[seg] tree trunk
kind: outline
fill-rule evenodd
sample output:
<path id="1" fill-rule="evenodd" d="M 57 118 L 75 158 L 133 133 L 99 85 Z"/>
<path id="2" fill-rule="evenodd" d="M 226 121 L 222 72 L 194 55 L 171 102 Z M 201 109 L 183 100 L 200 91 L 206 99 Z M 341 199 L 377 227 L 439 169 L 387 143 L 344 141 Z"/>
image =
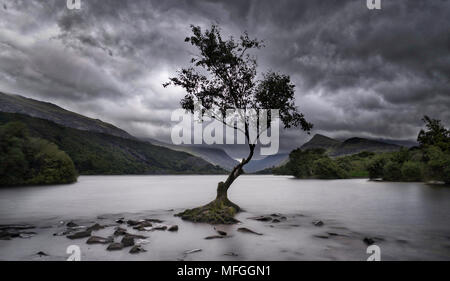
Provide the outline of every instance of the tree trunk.
<path id="1" fill-rule="evenodd" d="M 217 189 L 217 195 L 216 200 L 223 200 L 225 199 L 229 201 L 227 196 L 227 192 L 229 188 L 235 180 L 236 179 L 243 173 L 243 166 L 247 164 L 251 159 L 252 158 L 254 153 L 255 145 L 250 145 L 250 152 L 247 158 L 245 158 L 235 167 L 233 169 L 225 182 L 219 182 Z"/>

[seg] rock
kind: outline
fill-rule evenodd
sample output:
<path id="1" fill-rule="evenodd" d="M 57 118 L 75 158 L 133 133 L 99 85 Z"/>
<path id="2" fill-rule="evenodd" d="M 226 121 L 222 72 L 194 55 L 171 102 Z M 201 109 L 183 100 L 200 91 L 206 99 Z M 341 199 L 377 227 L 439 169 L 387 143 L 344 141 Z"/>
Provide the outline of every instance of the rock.
<path id="1" fill-rule="evenodd" d="M 137 245 L 133 246 L 130 250 L 129 253 L 134 254 L 140 253 L 142 252 L 146 252 L 146 250 L 141 247 L 142 246 Z"/>
<path id="2" fill-rule="evenodd" d="M 216 230 L 218 234 L 223 235 L 221 236 L 226 236 L 227 234 L 227 232 L 220 230 Z"/>
<path id="3" fill-rule="evenodd" d="M 75 227 L 80 226 L 72 221 L 69 222 L 65 225 L 68 227 Z"/>
<path id="4" fill-rule="evenodd" d="M 97 223 L 91 226 L 86 229 L 88 231 L 97 231 L 105 228 L 106 227 L 101 225 Z"/>
<path id="5" fill-rule="evenodd" d="M 103 237 L 96 236 L 92 236 L 85 242 L 88 244 L 107 244 L 112 243 L 114 242 L 112 237 L 105 238 Z"/>
<path id="6" fill-rule="evenodd" d="M 148 237 L 140 235 L 135 234 L 125 233 L 125 236 L 131 237 L 135 239 L 144 239 L 148 238 Z"/>
<path id="7" fill-rule="evenodd" d="M 17 224 L 13 225 L 0 225 L 0 230 L 7 230 L 11 229 L 18 230 L 32 229 L 36 227 L 35 226 L 26 224 Z"/>
<path id="8" fill-rule="evenodd" d="M 123 249 L 123 247 L 122 243 L 111 243 L 107 248 L 108 251 L 114 251 Z"/>
<path id="9" fill-rule="evenodd" d="M 172 225 L 166 230 L 170 231 L 174 232 L 172 231 L 178 231 L 178 225 L 174 224 L 176 225 Z"/>
<path id="10" fill-rule="evenodd" d="M 269 221 L 273 219 L 269 216 L 258 216 L 256 217 L 249 217 L 248 219 L 256 220 L 259 221 Z"/>
<path id="11" fill-rule="evenodd" d="M 214 236 L 210 236 L 203 238 L 207 240 L 216 239 L 220 239 L 225 238 L 225 236 L 219 235 L 212 235 Z"/>
<path id="12" fill-rule="evenodd" d="M 327 239 L 330 237 L 326 235 L 314 235 L 314 237 L 323 239 Z"/>
<path id="13" fill-rule="evenodd" d="M 283 216 L 279 213 L 273 213 L 269 216 L 276 217 L 280 217 Z"/>
<path id="14" fill-rule="evenodd" d="M 157 223 L 163 223 L 164 221 L 163 220 L 155 219 L 145 219 L 145 221 L 147 221 Z"/>
<path id="15" fill-rule="evenodd" d="M 126 234 L 126 232 L 127 234 L 126 229 L 119 227 L 117 227 L 114 233 L 114 236 L 121 236 Z"/>
<path id="16" fill-rule="evenodd" d="M 124 220 L 122 219 L 118 219 L 114 221 L 117 223 L 122 224 L 124 223 Z"/>
<path id="17" fill-rule="evenodd" d="M 81 231 L 70 235 L 67 235 L 66 237 L 73 240 L 74 239 L 79 239 L 89 237 L 91 236 L 91 231 Z"/>
<path id="18" fill-rule="evenodd" d="M 367 245 L 371 245 L 375 243 L 375 240 L 369 237 L 365 237 L 363 240 L 363 242 L 367 244 Z"/>
<path id="19" fill-rule="evenodd" d="M 129 235 L 127 235 L 122 238 L 121 243 L 124 246 L 122 247 L 127 247 L 134 246 L 135 244 L 134 239 L 135 238 Z"/>
<path id="20" fill-rule="evenodd" d="M 282 222 L 278 219 L 274 219 L 273 218 L 272 223 L 277 223 Z"/>
<path id="21" fill-rule="evenodd" d="M 139 225 L 141 223 L 138 221 L 132 220 L 128 220 L 127 223 L 128 225 L 133 226 Z"/>
<path id="22" fill-rule="evenodd" d="M 167 228 L 167 226 L 163 225 L 161 226 L 156 226 L 151 228 L 152 232 L 154 230 L 158 230 L 165 231 Z"/>
<path id="23" fill-rule="evenodd" d="M 49 256 L 49 255 L 42 251 L 38 251 L 40 252 L 36 253 L 36 255 L 43 256 Z"/>
<path id="24" fill-rule="evenodd" d="M 242 228 L 239 228 L 236 230 L 244 233 L 247 233 L 259 235 L 264 235 L 260 233 L 259 233 L 244 227 L 240 227 Z"/>
<path id="25" fill-rule="evenodd" d="M 225 253 L 224 255 L 229 256 L 237 256 L 239 255 L 233 252 L 227 252 L 229 253 Z"/>
<path id="26" fill-rule="evenodd" d="M 144 222 L 141 222 L 132 228 L 135 229 L 143 231 L 144 228 L 148 227 L 152 227 L 152 223 L 147 221 L 142 221 Z"/>
<path id="27" fill-rule="evenodd" d="M 317 221 L 313 221 L 312 223 L 314 226 L 318 226 L 319 227 L 324 225 L 324 223 L 320 220 L 315 220 Z"/>

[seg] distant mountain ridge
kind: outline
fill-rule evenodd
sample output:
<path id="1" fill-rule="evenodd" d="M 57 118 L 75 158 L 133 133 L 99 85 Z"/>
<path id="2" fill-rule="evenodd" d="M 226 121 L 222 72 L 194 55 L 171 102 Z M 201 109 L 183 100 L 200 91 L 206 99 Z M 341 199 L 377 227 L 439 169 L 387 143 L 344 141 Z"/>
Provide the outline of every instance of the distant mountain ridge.
<path id="1" fill-rule="evenodd" d="M 244 167 L 244 171 L 248 173 L 253 173 L 261 171 L 270 168 L 277 167 L 283 164 L 288 161 L 289 155 L 290 154 L 284 153 L 279 153 L 281 154 L 270 155 L 262 159 L 256 160 L 252 160 L 245 166 Z"/>
<path id="2" fill-rule="evenodd" d="M 129 139 L 135 139 L 134 137 L 125 131 L 110 124 L 97 119 L 90 118 L 74 112 L 69 111 L 51 103 L 36 100 L 17 95 L 7 94 L 0 92 L 0 112 L 27 114 L 28 116 L 46 119 L 66 127 L 82 130 L 103 133 Z"/>
<path id="3" fill-rule="evenodd" d="M 332 157 L 355 154 L 363 151 L 376 152 L 387 152 L 400 150 L 402 146 L 396 144 L 363 138 L 356 137 L 350 138 L 344 141 L 341 141 L 334 139 L 319 134 L 315 134 L 312 139 L 300 147 L 303 150 L 311 149 L 316 148 L 322 148 L 326 150 L 328 155 Z"/>
<path id="4" fill-rule="evenodd" d="M 230 172 L 239 162 L 228 155 L 223 149 L 212 147 L 193 145 L 175 145 L 155 140 L 151 139 L 143 139 L 153 144 L 161 146 L 174 150 L 186 152 L 201 158 L 213 164 L 221 167 Z"/>

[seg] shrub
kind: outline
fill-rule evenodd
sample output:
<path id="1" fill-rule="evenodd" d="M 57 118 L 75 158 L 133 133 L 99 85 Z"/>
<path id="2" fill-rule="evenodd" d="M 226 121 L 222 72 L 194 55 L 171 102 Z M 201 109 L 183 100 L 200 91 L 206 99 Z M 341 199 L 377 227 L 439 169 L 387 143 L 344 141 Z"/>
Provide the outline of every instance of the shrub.
<path id="1" fill-rule="evenodd" d="M 346 174 L 345 171 L 338 166 L 335 161 L 327 157 L 326 157 L 313 161 L 313 173 L 317 178 L 324 179 L 337 179 L 346 178 Z"/>
<path id="2" fill-rule="evenodd" d="M 417 162 L 408 161 L 404 162 L 401 169 L 402 179 L 405 181 L 421 181 L 423 177 L 422 169 L 422 165 L 418 162 Z"/>
<path id="3" fill-rule="evenodd" d="M 401 164 L 397 162 L 391 160 L 387 162 L 383 169 L 383 180 L 392 181 L 398 181 L 402 180 L 402 177 Z"/>

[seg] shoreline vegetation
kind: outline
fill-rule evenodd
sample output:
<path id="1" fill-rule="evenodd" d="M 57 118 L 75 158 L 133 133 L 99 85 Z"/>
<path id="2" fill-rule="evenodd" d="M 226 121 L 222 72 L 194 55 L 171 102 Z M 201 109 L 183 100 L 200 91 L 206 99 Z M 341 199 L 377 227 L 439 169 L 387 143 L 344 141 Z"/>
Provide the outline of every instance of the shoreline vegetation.
<path id="1" fill-rule="evenodd" d="M 308 179 L 342 179 L 359 178 L 380 179 L 393 182 L 442 182 L 450 185 L 450 131 L 442 126 L 440 120 L 432 119 L 425 115 L 423 119 L 426 125 L 426 131 L 421 130 L 417 139 L 420 145 L 408 149 L 402 148 L 398 151 L 377 153 L 364 151 L 356 154 L 331 158 L 327 153 L 327 150 L 322 148 L 312 148 L 304 150 L 296 149 L 290 153 L 288 163 L 268 170 L 261 173 L 272 173 L 276 175 L 291 175 L 297 178 Z"/>

